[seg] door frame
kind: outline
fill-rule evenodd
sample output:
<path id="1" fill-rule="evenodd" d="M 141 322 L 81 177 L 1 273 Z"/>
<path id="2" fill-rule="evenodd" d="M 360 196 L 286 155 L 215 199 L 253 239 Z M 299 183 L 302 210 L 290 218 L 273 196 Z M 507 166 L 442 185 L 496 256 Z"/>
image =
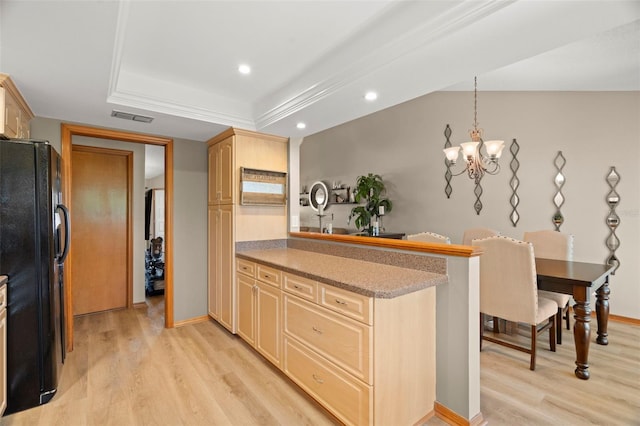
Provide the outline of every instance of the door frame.
<path id="1" fill-rule="evenodd" d="M 164 146 L 165 188 L 165 314 L 165 328 L 174 328 L 173 291 L 173 140 L 174 139 L 125 131 L 113 130 L 73 124 L 61 123 L 61 154 L 63 162 L 63 196 L 65 201 L 71 200 L 72 167 L 71 162 L 73 136 L 80 136 L 145 144 Z M 65 303 L 65 316 L 68 320 L 65 324 L 67 351 L 73 351 L 73 304 L 71 288 L 71 279 L 73 272 L 73 247 L 70 248 L 65 268 L 66 283 L 64 291 Z M 68 206 L 71 211 L 73 206 Z"/>

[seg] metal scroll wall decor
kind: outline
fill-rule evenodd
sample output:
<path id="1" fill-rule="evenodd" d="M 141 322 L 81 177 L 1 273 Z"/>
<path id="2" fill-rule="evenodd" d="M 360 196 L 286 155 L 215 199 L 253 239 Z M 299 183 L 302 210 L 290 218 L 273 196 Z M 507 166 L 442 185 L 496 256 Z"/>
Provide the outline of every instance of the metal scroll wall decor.
<path id="1" fill-rule="evenodd" d="M 615 210 L 620 201 L 620 197 L 615 189 L 620 179 L 615 167 L 611 167 L 609 172 L 607 175 L 606 180 L 610 188 L 610 190 L 606 197 L 606 201 L 609 207 L 609 212 L 606 219 L 606 224 L 608 225 L 610 233 L 605 243 L 610 251 L 610 253 L 606 263 L 614 267 L 612 274 L 613 275 L 619 267 L 620 263 L 618 258 L 616 257 L 615 252 L 621 243 L 615 233 L 616 229 L 620 223 L 620 219 Z"/>
<path id="2" fill-rule="evenodd" d="M 556 211 L 553 216 L 552 221 L 555 226 L 555 231 L 560 231 L 560 226 L 564 223 L 564 218 L 560 210 L 565 201 L 564 196 L 562 193 L 562 188 L 565 183 L 565 177 L 563 174 L 563 169 L 566 163 L 566 160 L 561 151 L 559 151 L 554 160 L 554 164 L 556 168 L 556 174 L 554 179 L 554 183 L 557 190 L 553 200 L 556 207 Z"/>
<path id="3" fill-rule="evenodd" d="M 451 179 L 452 177 L 451 166 L 445 157 L 444 161 L 446 166 L 445 179 L 446 180 L 445 193 L 447 196 L 447 198 L 450 198 L 452 192 Z M 444 134 L 446 141 L 443 148 L 450 148 L 452 145 L 450 139 L 452 132 L 451 127 L 447 124 L 445 129 Z"/>
<path id="4" fill-rule="evenodd" d="M 519 220 L 519 214 L 517 210 L 519 203 L 519 197 L 517 191 L 520 182 L 517 176 L 517 172 L 520 164 L 517 158 L 518 153 L 520 148 L 515 138 L 514 138 L 510 146 L 510 151 L 512 154 L 512 160 L 510 163 L 510 168 L 512 172 L 512 177 L 510 181 L 510 185 L 512 192 L 510 199 L 510 203 L 512 210 L 510 214 L 510 219 L 514 227 L 516 227 Z"/>

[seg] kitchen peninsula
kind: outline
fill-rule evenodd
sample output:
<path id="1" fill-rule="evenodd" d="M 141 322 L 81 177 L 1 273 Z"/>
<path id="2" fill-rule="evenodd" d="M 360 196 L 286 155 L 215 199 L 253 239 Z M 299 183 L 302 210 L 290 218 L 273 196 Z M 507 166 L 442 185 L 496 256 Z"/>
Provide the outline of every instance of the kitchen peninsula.
<path id="1" fill-rule="evenodd" d="M 289 239 L 236 243 L 236 277 L 238 334 L 343 422 L 347 424 L 413 424 L 431 416 L 437 406 L 436 377 L 436 286 L 448 285 L 447 258 L 437 254 L 443 251 L 473 251 L 471 247 L 419 243 L 342 235 L 291 233 Z"/>

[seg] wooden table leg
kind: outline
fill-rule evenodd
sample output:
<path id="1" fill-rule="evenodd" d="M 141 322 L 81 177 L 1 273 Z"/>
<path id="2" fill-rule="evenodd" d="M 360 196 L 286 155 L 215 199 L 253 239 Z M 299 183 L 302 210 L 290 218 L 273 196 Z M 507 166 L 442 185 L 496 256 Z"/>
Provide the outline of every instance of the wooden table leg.
<path id="1" fill-rule="evenodd" d="M 608 277 L 607 277 L 604 284 L 596 291 L 596 302 L 595 306 L 596 308 L 597 322 L 598 326 L 596 343 L 603 345 L 608 345 L 608 331 L 607 333 L 609 310 L 609 298 L 610 290 L 608 284 Z"/>
<path id="2" fill-rule="evenodd" d="M 590 329 L 590 323 L 591 309 L 589 305 L 589 288 L 583 287 L 579 288 L 574 286 L 573 296 L 576 303 L 573 308 L 574 310 L 574 334 L 576 353 L 576 365 L 575 374 L 578 378 L 588 380 L 590 375 L 588 368 L 588 356 L 591 330 Z"/>

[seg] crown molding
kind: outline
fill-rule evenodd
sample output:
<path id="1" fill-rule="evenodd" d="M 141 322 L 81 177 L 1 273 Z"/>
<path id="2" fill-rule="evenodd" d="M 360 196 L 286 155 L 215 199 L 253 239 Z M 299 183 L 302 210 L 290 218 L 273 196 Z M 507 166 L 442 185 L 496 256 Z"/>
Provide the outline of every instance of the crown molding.
<path id="1" fill-rule="evenodd" d="M 270 96 L 271 99 L 276 98 L 292 86 L 304 87 L 297 93 L 256 115 L 255 124 L 258 129 L 267 127 L 328 97 L 333 95 L 343 88 L 380 69 L 391 65 L 398 60 L 414 55 L 445 37 L 482 19 L 514 3 L 516 0 L 506 1 L 493 0 L 482 2 L 474 1 L 464 2 L 428 20 L 419 21 L 412 26 L 397 25 L 394 38 L 381 43 L 374 49 L 366 49 L 359 45 L 368 34 L 377 29 L 378 22 L 372 22 L 362 33 L 347 42 L 346 48 L 336 49 L 330 57 L 322 58 L 320 62 L 314 64 L 295 81 L 290 83 L 288 88 Z M 399 2 L 391 12 L 393 22 L 411 22 L 416 12 L 413 8 L 420 7 L 420 2 Z M 341 66 L 339 56 L 345 56 L 346 50 L 369 53 L 357 55 L 355 59 L 346 66 Z M 339 69 L 326 78 L 327 73 L 312 71 L 315 69 Z M 309 74 L 318 77 L 314 82 L 304 81 Z M 254 105 L 255 111 L 260 109 L 259 105 Z"/>

